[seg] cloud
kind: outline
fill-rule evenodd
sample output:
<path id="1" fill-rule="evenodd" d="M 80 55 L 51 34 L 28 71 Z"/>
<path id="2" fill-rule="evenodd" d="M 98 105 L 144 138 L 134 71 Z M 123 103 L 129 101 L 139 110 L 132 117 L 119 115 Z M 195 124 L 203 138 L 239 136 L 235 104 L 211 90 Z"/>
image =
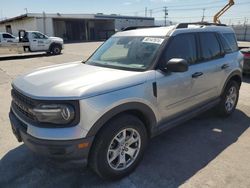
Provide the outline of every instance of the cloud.
<path id="1" fill-rule="evenodd" d="M 151 2 L 158 3 L 171 2 L 173 0 L 150 0 Z"/>
<path id="2" fill-rule="evenodd" d="M 123 2 L 122 4 L 126 6 L 131 5 L 136 3 L 140 3 L 142 1 L 140 0 L 133 0 L 131 1 Z"/>
<path id="3" fill-rule="evenodd" d="M 127 6 L 132 4 L 132 2 L 124 2 L 123 5 Z"/>

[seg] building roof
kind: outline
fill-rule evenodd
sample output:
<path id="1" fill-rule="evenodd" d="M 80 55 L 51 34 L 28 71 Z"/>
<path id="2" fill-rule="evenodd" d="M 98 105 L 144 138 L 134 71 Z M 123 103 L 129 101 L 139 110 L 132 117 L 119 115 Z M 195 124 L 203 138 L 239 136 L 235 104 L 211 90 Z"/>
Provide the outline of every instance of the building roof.
<path id="1" fill-rule="evenodd" d="M 28 14 L 24 14 L 14 17 L 5 19 L 5 20 L 0 21 L 0 24 L 23 19 L 28 18 L 41 18 L 45 17 L 56 18 L 75 19 L 135 19 L 152 20 L 153 22 L 154 18 L 150 17 L 146 17 L 130 16 L 125 16 L 113 14 L 109 15 L 101 14 L 103 13 L 93 14 L 70 14 L 52 13 L 26 13 Z"/>
<path id="2" fill-rule="evenodd" d="M 27 17 L 27 14 L 23 14 L 15 17 L 5 19 L 0 21 L 0 25 L 1 24 L 13 21 L 14 20 L 20 20 Z"/>

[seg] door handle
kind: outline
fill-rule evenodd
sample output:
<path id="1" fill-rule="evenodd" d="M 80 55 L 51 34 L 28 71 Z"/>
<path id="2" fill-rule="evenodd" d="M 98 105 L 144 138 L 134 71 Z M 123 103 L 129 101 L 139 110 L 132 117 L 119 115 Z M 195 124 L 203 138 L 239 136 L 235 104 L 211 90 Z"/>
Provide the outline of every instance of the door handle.
<path id="1" fill-rule="evenodd" d="M 35 42 L 38 40 L 33 40 Z"/>
<path id="2" fill-rule="evenodd" d="M 223 64 L 221 67 L 221 69 L 225 69 L 229 67 L 229 65 L 227 64 Z"/>
<path id="3" fill-rule="evenodd" d="M 203 73 L 201 72 L 194 72 L 196 73 L 192 74 L 192 78 L 196 78 L 203 75 Z"/>

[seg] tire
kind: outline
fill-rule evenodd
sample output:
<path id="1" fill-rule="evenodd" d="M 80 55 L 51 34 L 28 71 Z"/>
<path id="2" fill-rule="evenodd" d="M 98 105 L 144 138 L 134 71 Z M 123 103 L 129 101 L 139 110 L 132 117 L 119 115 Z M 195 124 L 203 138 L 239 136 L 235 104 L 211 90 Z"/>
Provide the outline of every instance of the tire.
<path id="1" fill-rule="evenodd" d="M 89 165 L 101 178 L 106 179 L 119 179 L 131 173 L 136 167 L 142 159 L 143 154 L 147 144 L 148 138 L 146 129 L 143 123 L 136 117 L 128 114 L 123 114 L 125 115 L 119 116 L 105 124 L 101 131 L 97 135 L 90 153 L 89 161 Z M 118 139 L 121 141 L 119 145 Z M 130 156 L 133 155 L 133 158 Z M 126 135 L 125 137 L 124 132 Z"/>
<path id="2" fill-rule="evenodd" d="M 218 114 L 223 117 L 226 117 L 230 115 L 234 112 L 238 101 L 239 93 L 239 85 L 236 81 L 232 80 L 227 84 L 227 85 L 222 95 L 221 96 L 221 100 L 217 107 Z"/>
<path id="3" fill-rule="evenodd" d="M 61 49 L 62 49 L 60 45 L 55 44 L 55 45 L 52 46 L 50 51 L 52 51 L 50 52 L 54 55 L 58 55 L 61 54 Z"/>

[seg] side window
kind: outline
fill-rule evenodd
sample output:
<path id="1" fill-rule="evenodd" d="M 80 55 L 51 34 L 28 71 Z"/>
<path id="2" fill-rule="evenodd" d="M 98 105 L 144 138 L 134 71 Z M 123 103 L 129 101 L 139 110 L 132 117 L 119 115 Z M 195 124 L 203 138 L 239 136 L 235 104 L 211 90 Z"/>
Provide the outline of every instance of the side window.
<path id="1" fill-rule="evenodd" d="M 47 39 L 47 37 L 46 36 L 42 34 L 37 32 L 33 32 L 32 35 L 33 38 L 36 39 Z"/>
<path id="2" fill-rule="evenodd" d="M 238 51 L 238 47 L 236 38 L 234 34 L 232 33 L 227 33 L 223 34 L 223 35 L 234 52 L 237 51 Z"/>
<path id="3" fill-rule="evenodd" d="M 233 52 L 233 49 L 232 49 L 227 41 L 223 35 L 220 34 L 218 35 L 222 44 L 223 48 L 225 52 L 225 53 L 229 53 Z"/>
<path id="4" fill-rule="evenodd" d="M 3 38 L 14 38 L 12 35 L 8 34 L 4 33 L 6 34 L 3 34 Z"/>
<path id="5" fill-rule="evenodd" d="M 195 35 L 193 34 L 182 34 L 175 36 L 168 47 L 165 53 L 164 54 L 164 60 L 167 61 L 168 61 L 173 58 L 181 58 L 187 60 L 189 64 L 192 64 L 196 62 L 197 58 L 196 42 Z"/>
<path id="6" fill-rule="evenodd" d="M 215 34 L 213 33 L 200 33 L 201 52 L 202 55 L 201 58 L 204 62 L 205 61 L 220 57 L 221 55 L 221 53 L 220 46 Z"/>

